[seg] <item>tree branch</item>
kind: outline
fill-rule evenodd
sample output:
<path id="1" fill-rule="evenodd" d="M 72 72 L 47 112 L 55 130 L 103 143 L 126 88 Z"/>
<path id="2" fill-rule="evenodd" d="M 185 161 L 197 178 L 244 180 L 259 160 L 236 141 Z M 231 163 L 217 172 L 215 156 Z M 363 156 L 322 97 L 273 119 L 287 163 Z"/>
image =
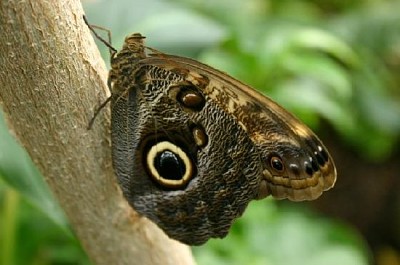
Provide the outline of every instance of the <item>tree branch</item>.
<path id="1" fill-rule="evenodd" d="M 86 129 L 94 110 L 107 96 L 105 81 L 107 74 L 97 49 L 82 18 L 83 10 L 78 0 L 32 1 L 0 1 L 0 31 L 2 35 L 0 43 L 0 101 L 10 128 L 26 149 L 41 172 L 66 213 L 83 246 L 94 263 L 101 264 L 194 264 L 189 247 L 168 238 L 162 231 L 145 218 L 141 217 L 130 208 L 118 189 L 112 169 L 109 135 L 109 110 L 105 111 L 99 115 L 91 131 Z"/>

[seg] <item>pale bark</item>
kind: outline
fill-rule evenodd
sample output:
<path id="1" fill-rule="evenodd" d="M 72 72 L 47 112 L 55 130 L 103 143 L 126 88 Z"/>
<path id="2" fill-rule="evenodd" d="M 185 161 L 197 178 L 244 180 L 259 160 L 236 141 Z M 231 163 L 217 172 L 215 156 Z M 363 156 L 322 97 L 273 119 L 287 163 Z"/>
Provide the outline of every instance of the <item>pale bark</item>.
<path id="1" fill-rule="evenodd" d="M 99 115 L 92 130 L 88 131 L 87 126 L 96 106 L 106 99 L 106 82 L 107 73 L 89 31 L 82 18 L 83 12 L 80 2 L 75 0 L 50 0 L 11 1 L 1 0 L 0 5 L 0 101 L 10 128 L 36 164 L 67 215 L 78 237 L 92 261 L 97 264 L 194 264 L 190 249 L 186 246 L 170 239 L 152 223 L 136 214 L 127 204 L 120 193 L 112 170 L 109 135 L 109 111 L 108 107 Z"/>

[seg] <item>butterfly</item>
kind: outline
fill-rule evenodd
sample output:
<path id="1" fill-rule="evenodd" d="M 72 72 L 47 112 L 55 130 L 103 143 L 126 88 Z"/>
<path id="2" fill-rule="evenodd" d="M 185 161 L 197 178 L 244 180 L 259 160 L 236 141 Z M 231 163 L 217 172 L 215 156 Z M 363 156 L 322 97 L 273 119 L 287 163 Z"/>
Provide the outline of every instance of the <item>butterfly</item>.
<path id="1" fill-rule="evenodd" d="M 170 237 L 190 245 L 201 245 L 211 238 L 225 237 L 234 220 L 242 215 L 249 202 L 271 196 L 277 199 L 288 199 L 293 201 L 314 200 L 327 190 L 333 187 L 336 180 L 336 171 L 334 163 L 325 146 L 311 130 L 294 116 L 269 98 L 223 72 L 192 59 L 163 53 L 144 45 L 144 37 L 138 32 L 127 37 L 120 51 L 112 50 L 111 65 L 108 82 L 111 93 L 111 130 L 113 167 L 124 196 L 135 210 L 155 223 Z"/>

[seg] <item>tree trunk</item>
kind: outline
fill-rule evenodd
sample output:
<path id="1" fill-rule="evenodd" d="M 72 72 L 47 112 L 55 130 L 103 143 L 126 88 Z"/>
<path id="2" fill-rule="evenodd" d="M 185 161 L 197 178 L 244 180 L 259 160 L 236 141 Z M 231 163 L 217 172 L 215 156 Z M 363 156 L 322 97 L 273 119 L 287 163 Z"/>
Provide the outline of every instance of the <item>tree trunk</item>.
<path id="1" fill-rule="evenodd" d="M 88 29 L 82 20 L 83 11 L 79 1 L 54 0 L 50 1 L 30 0 L 25 1 L 5 0 L 0 2 L 0 101 L 10 128 L 36 164 L 67 215 L 86 252 L 95 264 L 194 264 L 190 249 L 186 246 L 168 238 L 161 230 L 145 218 L 141 217 L 130 208 L 119 190 L 112 170 L 109 134 L 109 113 L 108 108 L 100 113 L 91 131 L 86 129 L 96 107 L 107 98 L 106 70 Z"/>

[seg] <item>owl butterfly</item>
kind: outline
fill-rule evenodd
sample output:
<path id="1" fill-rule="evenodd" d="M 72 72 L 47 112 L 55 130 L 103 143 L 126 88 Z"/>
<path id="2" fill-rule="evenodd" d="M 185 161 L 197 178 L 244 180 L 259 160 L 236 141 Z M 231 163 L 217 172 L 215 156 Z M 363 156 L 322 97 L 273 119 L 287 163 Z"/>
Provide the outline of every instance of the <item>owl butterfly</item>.
<path id="1" fill-rule="evenodd" d="M 112 156 L 114 169 L 125 198 L 137 212 L 153 221 L 170 237 L 190 245 L 204 244 L 211 237 L 225 237 L 233 221 L 241 215 L 250 201 L 271 195 L 275 198 L 298 201 L 315 199 L 335 184 L 336 172 L 333 160 L 324 146 L 313 132 L 291 114 L 271 100 L 248 86 L 222 72 L 192 59 L 166 54 L 145 46 L 143 36 L 137 33 L 126 37 L 122 50 L 112 53 L 109 85 L 111 92 Z"/>

